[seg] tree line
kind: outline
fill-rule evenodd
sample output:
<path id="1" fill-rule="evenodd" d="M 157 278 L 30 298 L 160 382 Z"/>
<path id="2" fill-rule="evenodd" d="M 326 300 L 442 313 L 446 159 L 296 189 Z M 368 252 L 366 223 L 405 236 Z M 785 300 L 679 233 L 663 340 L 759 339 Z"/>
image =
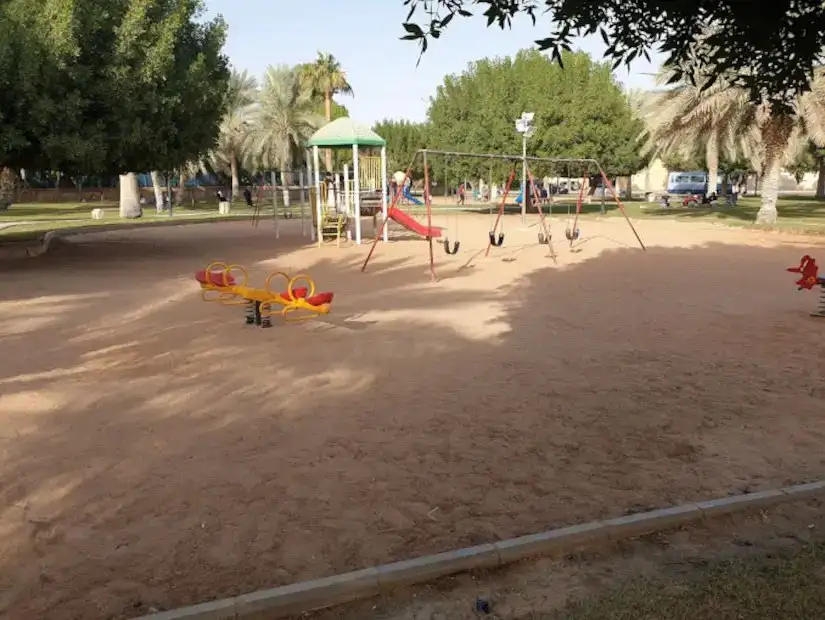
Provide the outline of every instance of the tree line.
<path id="1" fill-rule="evenodd" d="M 709 192 L 715 191 L 715 178 L 739 172 L 756 172 L 762 178 L 762 202 L 757 221 L 769 224 L 776 222 L 776 203 L 781 172 L 784 168 L 799 178 L 806 172 L 819 171 L 818 197 L 825 196 L 825 69 L 816 69 L 809 89 L 792 100 L 792 105 L 783 114 L 764 103 L 753 103 L 748 90 L 720 76 L 712 82 L 705 72 L 675 82 L 673 69 L 665 67 L 658 76 L 659 87 L 651 93 L 623 92 L 607 63 L 593 61 L 586 53 L 563 52 L 563 68 L 534 49 L 511 58 L 478 60 L 459 76 L 447 76 L 430 103 L 425 123 L 382 121 L 375 128 L 387 141 L 392 167 L 405 170 L 417 147 L 467 152 L 519 154 L 522 141 L 513 124 L 522 112 L 535 112 L 536 133 L 529 141 L 529 155 L 544 157 L 595 158 L 610 176 L 632 175 L 646 166 L 652 157 L 660 157 L 669 169 L 707 169 Z M 460 179 L 485 177 L 490 173 L 501 180 L 508 164 L 456 158 L 439 158 L 432 163 L 435 178 L 458 183 Z M 558 175 L 559 166 L 534 166 L 537 175 Z M 422 175 L 420 159 L 412 172 Z"/>
<path id="2" fill-rule="evenodd" d="M 67 175 L 119 175 L 122 214 L 134 208 L 138 197 L 134 172 L 150 171 L 157 187 L 160 174 L 187 176 L 206 169 L 228 176 L 235 194 L 243 177 L 264 170 L 287 170 L 304 164 L 306 138 L 321 124 L 347 112 L 332 97 L 352 90 L 342 66 L 328 53 L 297 67 L 271 66 L 259 82 L 246 73 L 232 72 L 223 50 L 227 26 L 221 18 L 205 20 L 203 0 L 86 0 L 60 1 L 5 0 L 0 6 L 0 184 L 6 183 L 16 169 L 58 170 Z M 718 26 L 731 17 L 721 9 L 717 20 L 703 25 L 686 58 L 673 31 L 660 33 L 673 52 L 662 74 L 663 89 L 640 98 L 624 91 L 613 77 L 611 64 L 564 50 L 564 39 L 572 30 L 558 34 L 555 59 L 530 49 L 511 58 L 478 60 L 460 75 L 447 76 L 430 102 L 425 124 L 385 121 L 374 127 L 388 142 L 392 168 L 404 169 L 417 147 L 476 152 L 520 152 L 520 141 L 512 122 L 524 111 L 535 112 L 537 132 L 530 140 L 530 154 L 551 157 L 592 157 L 600 161 L 610 175 L 628 175 L 642 168 L 650 158 L 702 160 L 711 171 L 745 165 L 763 175 L 763 203 L 759 221 L 774 222 L 779 174 L 783 165 L 797 174 L 805 168 L 820 168 L 825 135 L 819 122 L 825 100 L 823 69 L 816 68 L 803 84 L 798 69 L 811 66 L 809 49 L 798 62 L 774 62 L 774 74 L 755 76 L 748 72 L 765 59 L 717 55 Z M 631 40 L 634 32 L 615 30 L 612 15 L 578 13 L 585 4 L 578 0 L 555 22 L 583 29 L 607 21 L 608 57 L 629 60 L 635 50 L 646 50 L 652 41 Z M 444 158 L 431 162 L 434 179 L 440 183 L 469 176 L 506 175 L 506 165 Z M 818 2 L 818 12 L 796 13 L 770 26 L 789 35 L 806 25 L 787 46 L 790 51 L 822 38 L 818 28 L 825 11 Z M 432 13 L 428 31 L 408 22 L 409 37 L 425 41 L 447 27 L 451 15 L 467 16 L 463 0 L 409 0 L 409 5 L 448 8 L 447 17 Z M 735 47 L 760 28 L 758 20 L 740 16 L 728 42 Z M 530 4 L 489 1 L 491 24 L 526 9 Z M 757 55 L 785 45 L 772 38 L 751 50 Z M 345 157 L 325 152 L 326 168 L 338 168 Z M 652 0 L 622 0 L 624 6 L 651 6 Z M 580 174 L 546 167 L 535 174 Z M 688 12 L 692 2 L 679 3 Z"/>

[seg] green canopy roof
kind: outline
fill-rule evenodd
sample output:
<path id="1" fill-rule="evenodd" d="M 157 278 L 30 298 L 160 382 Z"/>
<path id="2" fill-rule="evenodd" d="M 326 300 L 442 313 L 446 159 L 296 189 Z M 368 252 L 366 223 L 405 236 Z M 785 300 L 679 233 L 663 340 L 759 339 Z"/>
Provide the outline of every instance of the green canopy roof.
<path id="1" fill-rule="evenodd" d="M 354 145 L 366 147 L 382 147 L 386 145 L 386 141 L 366 126 L 357 123 L 348 117 L 343 117 L 326 124 L 313 134 L 306 145 L 327 148 L 348 147 Z"/>

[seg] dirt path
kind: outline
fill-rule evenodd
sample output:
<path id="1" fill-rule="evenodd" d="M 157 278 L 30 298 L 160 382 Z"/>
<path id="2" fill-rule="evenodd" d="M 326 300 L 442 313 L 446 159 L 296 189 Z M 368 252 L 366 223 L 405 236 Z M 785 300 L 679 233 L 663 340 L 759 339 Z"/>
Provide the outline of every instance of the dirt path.
<path id="1" fill-rule="evenodd" d="M 118 618 L 204 600 L 641 509 L 823 477 L 825 356 L 811 341 L 820 335 L 806 313 L 815 305 L 812 294 L 796 293 L 786 268 L 817 249 L 804 240 L 671 222 L 643 221 L 638 225 L 651 251 L 640 253 L 622 220 L 582 223 L 584 242 L 574 254 L 560 244 L 555 264 L 535 241 L 536 229 L 521 230 L 515 216 L 506 223 L 507 241 L 486 260 L 481 257 L 490 221 L 480 216 L 461 219 L 461 254 L 437 256 L 441 283 L 429 284 L 424 241 L 407 241 L 381 246 L 367 274 L 358 273 L 367 247 L 309 249 L 287 224 L 279 242 L 266 225 L 255 231 L 249 223 L 129 231 L 74 238 L 52 254 L 0 271 L 0 500 L 0 616 L 11 618 Z M 273 269 L 308 272 L 336 297 L 329 321 L 262 330 L 244 327 L 241 309 L 203 303 L 191 272 L 216 259 L 246 264 L 256 282 Z"/>

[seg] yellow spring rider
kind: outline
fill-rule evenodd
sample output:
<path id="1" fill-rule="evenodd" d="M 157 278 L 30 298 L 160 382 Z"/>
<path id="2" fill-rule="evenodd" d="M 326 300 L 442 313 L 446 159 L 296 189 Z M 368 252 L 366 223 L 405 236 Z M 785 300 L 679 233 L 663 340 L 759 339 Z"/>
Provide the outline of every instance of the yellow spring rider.
<path id="1" fill-rule="evenodd" d="M 247 287 L 249 277 L 246 269 L 239 265 L 231 265 L 220 262 L 212 262 L 206 269 L 196 272 L 195 279 L 201 284 L 203 301 L 214 301 L 227 305 L 246 305 L 246 323 L 258 325 L 264 328 L 271 327 L 271 317 L 277 314 L 281 315 L 285 321 L 292 322 L 304 321 L 322 315 L 328 314 L 334 294 L 330 292 L 316 293 L 315 283 L 308 275 L 302 274 L 291 277 L 283 272 L 271 272 L 267 278 L 263 289 Z M 270 288 L 273 280 L 282 276 L 286 281 L 286 291 L 276 292 Z M 302 283 L 306 286 L 296 287 L 295 283 Z"/>

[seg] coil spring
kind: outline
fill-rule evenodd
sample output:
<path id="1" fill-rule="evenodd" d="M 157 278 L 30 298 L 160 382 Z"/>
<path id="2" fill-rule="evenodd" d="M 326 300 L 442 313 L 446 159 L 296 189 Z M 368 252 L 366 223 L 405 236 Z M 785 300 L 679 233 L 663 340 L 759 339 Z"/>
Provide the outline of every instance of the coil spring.
<path id="1" fill-rule="evenodd" d="M 247 300 L 245 306 L 245 316 L 247 325 L 251 325 L 256 323 L 256 303 L 251 300 Z"/>

